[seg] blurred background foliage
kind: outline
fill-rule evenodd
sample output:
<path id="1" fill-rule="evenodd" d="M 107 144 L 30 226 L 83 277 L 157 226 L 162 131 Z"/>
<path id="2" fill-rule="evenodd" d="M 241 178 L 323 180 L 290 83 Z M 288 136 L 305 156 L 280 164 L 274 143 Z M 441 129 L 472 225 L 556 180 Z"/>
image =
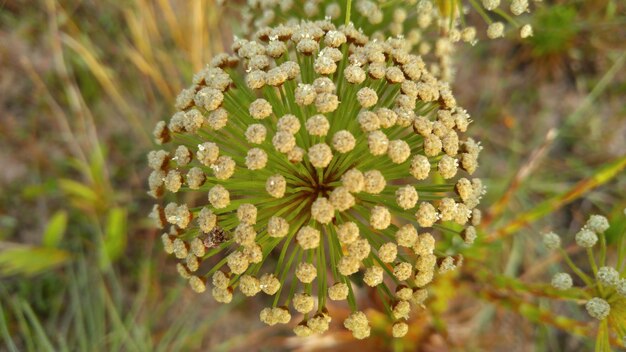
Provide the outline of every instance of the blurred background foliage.
<path id="1" fill-rule="evenodd" d="M 572 235 L 591 212 L 604 214 L 620 225 L 610 228 L 609 239 L 625 235 L 615 230 L 626 223 L 622 211 L 626 206 L 626 69 L 626 4 L 619 0 L 542 1 L 531 15 L 535 36 L 525 42 L 511 38 L 459 48 L 457 55 L 457 77 L 454 84 L 457 99 L 473 116 L 472 134 L 485 146 L 479 171 L 488 188 L 480 243 L 467 252 L 463 271 L 440 278 L 433 287 L 427 311 L 419 311 L 412 324 L 420 327 L 401 340 L 391 341 L 385 316 L 376 314 L 376 295 L 368 295 L 374 339 L 356 343 L 338 325 L 326 337 L 298 340 L 281 330 L 261 327 L 254 299 L 220 307 L 207 295 L 194 295 L 178 277 L 159 245 L 158 234 L 146 218 L 151 203 L 145 192 L 145 154 L 152 144 L 148 136 L 155 122 L 171 114 L 173 97 L 212 56 L 227 47 L 236 28 L 237 1 L 221 9 L 212 1 L 159 0 L 97 1 L 65 0 L 34 0 L 29 4 L 8 0 L 0 3 L 0 306 L 0 350 L 16 351 L 293 350 L 464 350 L 589 350 L 597 330 L 581 310 L 557 303 L 561 298 L 546 284 L 559 265 L 560 257 L 547 253 L 540 243 L 540 233 L 552 229 Z"/>

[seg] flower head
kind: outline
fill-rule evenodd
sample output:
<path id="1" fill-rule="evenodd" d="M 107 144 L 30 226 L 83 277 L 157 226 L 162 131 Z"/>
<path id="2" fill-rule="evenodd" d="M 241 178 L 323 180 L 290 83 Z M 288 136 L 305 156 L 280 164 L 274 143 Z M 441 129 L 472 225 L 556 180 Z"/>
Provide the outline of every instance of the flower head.
<path id="1" fill-rule="evenodd" d="M 610 287 L 616 287 L 620 280 L 620 274 L 614 267 L 605 266 L 598 269 L 597 274 L 598 281 L 604 285 Z"/>
<path id="2" fill-rule="evenodd" d="M 596 233 L 588 229 L 584 228 L 583 228 L 576 234 L 575 238 L 577 245 L 584 248 L 590 248 L 594 246 L 597 242 L 598 241 L 598 237 Z"/>
<path id="3" fill-rule="evenodd" d="M 553 232 L 549 232 L 543 235 L 543 242 L 546 247 L 551 250 L 554 250 L 560 248 L 561 244 L 561 240 L 560 236 Z"/>
<path id="4" fill-rule="evenodd" d="M 518 17 L 530 12 L 528 0 L 512 0 L 509 7 L 501 6 L 501 0 L 484 0 L 480 2 L 462 1 L 456 6 L 446 6 L 442 2 L 433 0 L 407 1 L 397 2 L 392 6 L 385 6 L 384 2 L 372 0 L 355 0 L 353 4 L 350 17 L 354 23 L 358 23 L 365 34 L 384 41 L 386 37 L 404 36 L 408 44 L 424 55 L 432 53 L 438 58 L 437 63 L 432 65 L 434 70 L 447 70 L 448 61 L 452 58 L 448 55 L 454 51 L 452 44 L 461 41 L 474 44 L 476 40 L 476 27 L 466 25 L 467 15 L 463 12 L 473 10 L 489 17 L 491 11 L 509 12 L 513 16 Z M 242 10 L 244 22 L 244 32 L 248 34 L 253 33 L 256 29 L 276 26 L 286 22 L 290 24 L 297 23 L 301 20 L 327 20 L 338 26 L 344 22 L 347 10 L 345 1 L 331 0 L 288 1 L 248 1 Z M 520 24 L 521 18 L 514 20 L 507 16 L 510 25 L 520 27 L 522 39 L 532 35 L 532 30 L 529 24 Z M 339 40 L 338 36 L 330 36 L 327 41 L 334 44 Z M 377 61 L 383 60 L 380 55 L 373 54 L 371 58 Z M 333 63 L 327 62 L 319 65 L 332 69 Z M 503 32 L 505 23 L 499 23 L 496 27 Z"/>
<path id="5" fill-rule="evenodd" d="M 568 289 L 572 287 L 573 283 L 572 277 L 567 273 L 558 273 L 553 276 L 553 277 L 551 282 L 552 286 L 560 290 L 564 290 Z"/>
<path id="6" fill-rule="evenodd" d="M 599 320 L 604 320 L 610 313 L 611 308 L 608 302 L 600 297 L 595 297 L 585 303 L 585 307 L 590 316 Z"/>
<path id="7" fill-rule="evenodd" d="M 596 233 L 596 234 L 600 234 L 606 231 L 610 226 L 607 218 L 601 215 L 591 215 L 585 225 L 585 228 Z"/>
<path id="8" fill-rule="evenodd" d="M 578 246 L 583 248 L 587 255 L 588 266 L 579 266 L 581 261 L 570 258 L 569 251 L 560 247 L 560 237 L 552 233 L 544 234 L 544 243 L 551 249 L 558 249 L 560 254 L 564 257 L 565 261 L 577 278 L 577 282 L 582 282 L 582 287 L 573 286 L 574 281 L 570 274 L 562 272 L 556 274 L 552 277 L 551 284 L 554 288 L 561 290 L 568 290 L 568 293 L 579 297 L 585 301 L 585 308 L 590 317 L 603 321 L 604 326 L 618 336 L 623 335 L 622 328 L 622 321 L 626 307 L 626 278 L 622 277 L 624 273 L 619 271 L 626 263 L 626 258 L 621 255 L 624 248 L 618 248 L 617 261 L 609 255 L 609 242 L 604 233 L 610 226 L 608 218 L 598 215 L 592 215 L 586 223 L 575 235 L 575 241 Z M 603 343 L 604 339 L 599 332 L 597 343 Z M 619 240 L 618 245 L 624 245 Z"/>
<path id="9" fill-rule="evenodd" d="M 165 249 L 180 259 L 180 272 L 199 293 L 210 283 L 215 300 L 228 303 L 237 290 L 247 297 L 262 293 L 274 296 L 274 304 L 260 313 L 260 319 L 270 325 L 289 322 L 293 314 L 303 314 L 303 321 L 293 331 L 302 336 L 327 331 L 331 318 L 325 307 L 326 298 L 335 301 L 348 300 L 354 312 L 344 324 L 357 338 L 367 337 L 370 331 L 366 316 L 356 308 L 353 281 L 374 287 L 385 286 L 383 299 L 393 308 L 394 336 L 404 336 L 411 302 L 423 303 L 425 288 L 435 275 L 458 267 L 462 258 L 449 256 L 440 260 L 435 253 L 435 237 L 441 231 L 456 234 L 459 243 L 472 243 L 481 214 L 476 208 L 484 191 L 481 181 L 472 177 L 481 147 L 473 139 L 462 137 L 470 120 L 465 110 L 458 107 L 449 87 L 430 74 L 419 57 L 406 52 L 406 41 L 396 38 L 376 42 L 350 25 L 337 27 L 327 20 L 263 29 L 254 35 L 255 40 L 236 40 L 233 45 L 234 55 L 218 54 L 207 67 L 194 76 L 193 84 L 176 99 L 177 111 L 168 123 L 158 122 L 155 136 L 163 149 L 149 153 L 151 172 L 148 193 L 158 198 L 167 192 L 179 201 L 155 206 L 152 215 L 160 226 L 170 223 L 171 229 L 162 236 Z M 394 285 L 403 290 L 401 295 L 394 295 Z"/>
<path id="10" fill-rule="evenodd" d="M 504 9 L 497 9 L 501 0 L 485 0 L 481 3 L 464 0 L 453 6 L 443 5 L 442 1 L 428 0 L 395 2 L 392 7 L 382 1 L 364 0 L 356 0 L 351 8 L 350 19 L 359 26 L 355 31 L 383 42 L 388 37 L 402 38 L 409 49 L 423 56 L 432 75 L 448 82 L 452 81 L 455 75 L 454 56 L 456 43 L 463 42 L 474 45 L 477 41 L 477 31 L 475 26 L 465 24 L 468 17 L 465 11 L 473 9 L 484 17 L 490 15 L 487 10 L 507 11 Z M 247 36 L 261 27 L 264 34 L 270 32 L 271 28 L 285 23 L 292 24 L 298 23 L 303 19 L 314 21 L 324 20 L 339 26 L 345 22 L 347 8 L 344 1 L 333 0 L 277 1 L 255 1 L 249 1 L 241 10 L 243 17 L 243 31 Z M 512 16 L 506 16 L 509 25 L 520 28 L 520 38 L 532 37 L 532 26 L 521 23 L 520 18 L 513 20 L 513 16 L 521 16 L 529 11 L 529 0 L 513 0 L 508 9 Z M 321 74 L 330 74 L 337 70 L 336 62 L 326 55 L 315 62 L 315 69 Z M 385 55 L 378 53 L 370 53 L 367 58 L 373 63 L 369 74 L 381 76 L 386 74 L 381 66 L 385 60 Z M 486 25 L 486 37 L 492 39 L 503 37 L 505 32 L 505 23 L 496 22 L 492 25 Z M 345 40 L 344 33 L 334 32 L 324 40 L 326 44 L 335 47 Z M 377 99 L 370 91 L 365 90 L 357 98 L 366 105 Z M 302 47 L 312 45 L 311 51 L 316 47 L 310 40 L 297 43 Z M 355 71 L 355 77 L 364 77 L 361 71 L 353 67 L 347 71 Z M 274 45 L 272 51 L 284 50 L 282 45 Z M 398 58 L 403 65 L 405 58 Z M 494 16 L 493 21 L 501 17 Z M 411 24 L 416 19 L 417 25 Z M 388 77 L 393 77 L 393 70 Z"/>

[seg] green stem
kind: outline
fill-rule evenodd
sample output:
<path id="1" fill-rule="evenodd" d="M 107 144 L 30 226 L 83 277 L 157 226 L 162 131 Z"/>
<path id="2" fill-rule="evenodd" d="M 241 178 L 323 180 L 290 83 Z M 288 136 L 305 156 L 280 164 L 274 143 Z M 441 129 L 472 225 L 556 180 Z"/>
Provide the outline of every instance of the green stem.
<path id="1" fill-rule="evenodd" d="M 492 11 L 494 12 L 502 17 L 508 22 L 515 26 L 515 27 L 519 27 L 519 25 L 517 21 L 512 17 L 505 12 L 500 9 L 496 9 Z"/>
<path id="2" fill-rule="evenodd" d="M 561 254 L 572 271 L 577 274 L 582 281 L 588 286 L 592 286 L 593 284 L 592 279 L 578 268 L 573 262 L 569 256 L 566 251 L 561 248 L 560 250 Z"/>
<path id="3" fill-rule="evenodd" d="M 617 243 L 618 247 L 618 251 L 617 268 L 621 275 L 626 269 L 626 245 L 624 241 L 624 239 L 626 236 L 626 231 L 619 236 L 619 239 Z"/>
<path id="4" fill-rule="evenodd" d="M 607 247 L 606 238 L 604 234 L 602 234 L 598 237 L 600 237 L 600 244 L 601 248 L 599 262 L 599 266 L 601 267 L 605 266 L 606 261 Z"/>
<path id="5" fill-rule="evenodd" d="M 491 24 L 493 22 L 489 16 L 483 9 L 481 5 L 475 0 L 470 0 L 468 1 L 472 4 L 471 5 L 479 14 L 487 24 Z"/>
<path id="6" fill-rule="evenodd" d="M 598 269 L 597 262 L 596 262 L 593 250 L 591 248 L 587 248 L 586 250 L 588 257 L 589 262 L 590 264 L 595 278 L 598 279 Z M 603 285 L 599 282 L 601 281 L 597 281 L 598 286 L 598 290 L 600 291 L 601 296 L 605 297 L 604 296 L 604 292 Z"/>
<path id="7" fill-rule="evenodd" d="M 351 12 L 352 0 L 347 0 L 346 15 L 345 24 L 346 26 L 349 25 L 350 21 Z"/>

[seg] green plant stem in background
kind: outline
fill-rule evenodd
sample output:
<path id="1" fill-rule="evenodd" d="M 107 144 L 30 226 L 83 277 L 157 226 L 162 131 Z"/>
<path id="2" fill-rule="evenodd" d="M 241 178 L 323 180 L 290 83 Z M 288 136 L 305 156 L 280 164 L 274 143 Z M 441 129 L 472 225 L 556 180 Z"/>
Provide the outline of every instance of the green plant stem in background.
<path id="1" fill-rule="evenodd" d="M 569 256 L 566 251 L 561 248 L 560 251 L 561 254 L 572 271 L 573 271 L 578 275 L 580 279 L 584 281 L 587 286 L 592 286 L 593 284 L 592 278 L 591 278 L 579 269 L 577 265 L 573 262 Z"/>
<path id="2" fill-rule="evenodd" d="M 622 268 L 617 268 L 621 275 L 622 274 L 623 274 L 626 269 L 626 226 L 619 235 L 619 240 L 618 238 L 617 244 L 618 248 L 617 263 L 622 263 Z"/>
<path id="3" fill-rule="evenodd" d="M 346 13 L 345 24 L 346 26 L 350 23 L 351 13 L 352 0 L 347 0 L 346 5 Z"/>
<path id="4" fill-rule="evenodd" d="M 493 21 L 489 16 L 483 9 L 481 5 L 475 0 L 470 0 L 470 2 L 472 6 L 479 14 L 482 18 L 487 24 L 491 24 Z"/>
<path id="5" fill-rule="evenodd" d="M 519 26 L 518 22 L 511 16 L 509 15 L 505 12 L 500 9 L 496 9 L 493 11 L 502 17 L 507 21 L 516 27 Z"/>
<path id="6" fill-rule="evenodd" d="M 485 241 L 489 243 L 516 233 L 520 229 L 537 220 L 551 214 L 565 205 L 581 197 L 590 191 L 608 182 L 617 176 L 626 168 L 626 155 L 596 170 L 592 176 L 577 183 L 567 191 L 544 201 L 528 211 L 520 214 L 511 221 L 503 226 L 495 230 Z"/>
<path id="7" fill-rule="evenodd" d="M 589 108 L 606 89 L 626 62 L 626 51 L 619 56 L 615 62 L 586 97 L 576 110 L 567 118 L 563 127 L 565 128 L 575 124 L 582 118 Z"/>
<path id="8" fill-rule="evenodd" d="M 603 284 L 597 280 L 598 274 L 598 268 L 595 257 L 594 252 L 591 248 L 587 248 L 586 250 L 588 258 L 589 263 L 592 269 L 593 274 L 596 279 L 598 288 L 600 295 L 604 297 L 605 296 Z M 599 236 L 603 238 L 603 235 Z"/>

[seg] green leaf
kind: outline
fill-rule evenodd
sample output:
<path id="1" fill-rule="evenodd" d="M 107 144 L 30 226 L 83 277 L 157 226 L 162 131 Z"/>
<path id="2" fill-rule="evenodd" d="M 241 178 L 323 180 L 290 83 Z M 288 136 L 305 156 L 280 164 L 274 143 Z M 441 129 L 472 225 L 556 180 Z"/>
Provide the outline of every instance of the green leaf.
<path id="1" fill-rule="evenodd" d="M 59 244 L 65 233 L 67 225 L 67 211 L 61 210 L 54 214 L 48 223 L 42 239 L 42 243 L 44 247 L 58 247 Z"/>
<path id="2" fill-rule="evenodd" d="M 127 232 L 127 213 L 125 208 L 118 207 L 111 210 L 108 215 L 105 235 L 103 239 L 103 245 L 101 250 L 100 263 L 102 268 L 106 267 L 113 261 L 114 261 L 122 255 L 126 247 L 127 237 L 126 230 Z"/>
<path id="3" fill-rule="evenodd" d="M 56 179 L 49 179 L 42 183 L 25 185 L 21 190 L 21 195 L 24 199 L 29 200 L 37 199 L 38 197 L 47 196 L 58 192 L 58 188 Z"/>
<path id="4" fill-rule="evenodd" d="M 81 198 L 88 201 L 97 202 L 98 198 L 97 194 L 90 188 L 79 182 L 69 179 L 60 179 L 59 184 L 60 188 L 71 197 Z"/>
<path id="5" fill-rule="evenodd" d="M 54 248 L 40 247 L 19 246 L 5 249 L 0 253 L 0 276 L 6 276 L 19 274 L 20 275 L 32 276 L 59 266 L 71 259 L 71 255 L 66 251 Z"/>
<path id="6" fill-rule="evenodd" d="M 3 339 L 5 343 L 5 348 L 11 352 L 15 352 L 19 351 L 13 339 L 13 335 L 9 334 L 9 327 L 8 314 L 4 312 L 2 305 L 0 305 L 0 335 Z"/>
<path id="7" fill-rule="evenodd" d="M 58 182 L 60 188 L 70 200 L 72 206 L 81 210 L 84 212 L 91 213 L 99 210 L 106 209 L 103 203 L 102 198 L 96 189 L 90 185 L 69 179 L 60 179 Z"/>
<path id="8" fill-rule="evenodd" d="M 28 320 L 33 328 L 34 332 L 33 336 L 38 343 L 40 350 L 53 352 L 56 350 L 53 346 L 47 333 L 42 325 L 43 321 L 40 320 L 33 310 L 29 303 L 25 301 L 22 301 L 22 308 L 25 316 Z"/>

